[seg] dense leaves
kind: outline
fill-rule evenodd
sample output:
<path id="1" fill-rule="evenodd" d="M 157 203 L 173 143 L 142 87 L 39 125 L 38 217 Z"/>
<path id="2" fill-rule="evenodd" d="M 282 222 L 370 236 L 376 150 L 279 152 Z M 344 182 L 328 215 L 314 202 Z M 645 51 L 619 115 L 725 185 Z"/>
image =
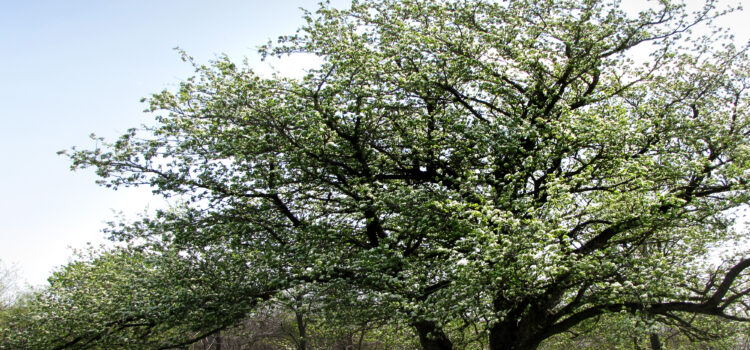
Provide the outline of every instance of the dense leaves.
<path id="1" fill-rule="evenodd" d="M 142 331 L 121 332 L 112 320 L 62 317 L 68 321 L 91 325 L 92 342 L 112 336 L 163 337 L 181 319 L 180 327 L 208 330 L 236 323 L 262 299 L 304 295 L 325 308 L 341 304 L 391 323 L 411 325 L 424 349 L 445 349 L 468 344 L 487 344 L 492 349 L 535 349 L 542 341 L 600 315 L 617 312 L 688 327 L 689 313 L 745 320 L 747 311 L 739 304 L 748 292 L 745 270 L 750 264 L 740 253 L 719 265 L 710 263 L 716 248 L 744 237 L 734 230 L 732 210 L 747 203 L 750 162 L 748 101 L 749 67 L 746 53 L 718 37 L 691 38 L 688 30 L 721 14 L 712 1 L 691 14 L 682 4 L 665 1 L 636 15 L 624 12 L 617 2 L 585 0 L 551 1 L 380 1 L 354 2 L 349 11 L 326 8 L 308 14 L 306 27 L 261 49 L 265 55 L 314 54 L 325 62 L 302 79 L 265 78 L 224 58 L 205 66 L 192 62 L 197 72 L 176 91 L 163 91 L 148 100 L 157 117 L 156 126 L 132 131 L 104 148 L 69 152 L 75 168 L 94 167 L 106 187 L 149 185 L 157 195 L 180 197 L 186 204 L 150 218 L 112 228 L 113 237 L 144 248 L 171 251 L 166 267 L 152 266 L 172 288 L 147 308 L 127 302 L 163 286 L 140 284 L 125 270 L 110 288 L 125 293 L 113 304 L 127 321 L 129 311 L 152 323 Z M 193 306 L 213 304 L 206 319 L 186 318 Z M 92 295 L 87 308 L 105 300 Z M 651 53 L 636 58 L 634 48 Z"/>
<path id="2" fill-rule="evenodd" d="M 236 275 L 237 270 L 227 264 L 218 266 L 208 262 L 168 253 L 158 254 L 129 249 L 117 249 L 92 256 L 70 264 L 49 279 L 50 286 L 43 290 L 31 293 L 18 301 L 2 318 L 3 340 L 0 348 L 23 349 L 141 348 L 146 349 L 165 348 L 180 344 L 189 344 L 227 326 L 220 322 L 228 317 L 240 318 L 249 313 L 252 302 L 248 302 L 248 297 L 255 296 L 257 301 L 270 298 L 269 292 L 258 286 L 260 281 L 244 280 L 244 275 Z"/>

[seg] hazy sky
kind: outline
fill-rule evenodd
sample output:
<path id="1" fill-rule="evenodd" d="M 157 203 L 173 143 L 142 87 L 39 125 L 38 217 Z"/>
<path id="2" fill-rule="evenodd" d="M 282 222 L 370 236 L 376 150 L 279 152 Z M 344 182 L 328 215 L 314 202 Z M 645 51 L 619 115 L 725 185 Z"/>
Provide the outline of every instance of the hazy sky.
<path id="1" fill-rule="evenodd" d="M 98 187 L 92 171 L 69 172 L 69 160 L 56 155 L 57 151 L 76 145 L 85 148 L 93 146 L 87 135 L 93 132 L 108 138 L 116 137 L 127 129 L 150 120 L 139 100 L 153 92 L 176 87 L 177 83 L 191 74 L 191 68 L 180 60 L 172 48 L 179 46 L 202 63 L 224 52 L 237 61 L 247 56 L 260 67 L 255 47 L 281 35 L 292 33 L 302 22 L 299 7 L 316 8 L 316 0 L 237 1 L 221 0 L 206 1 L 180 0 L 62 0 L 58 1 L 0 0 L 0 150 L 0 197 L 0 259 L 7 264 L 16 264 L 27 281 L 35 285 L 42 284 L 53 268 L 66 263 L 71 255 L 69 247 L 82 248 L 88 241 L 97 245 L 105 241 L 101 230 L 105 222 L 114 218 L 113 209 L 131 216 L 150 204 L 149 190 L 126 189 L 115 192 Z M 746 40 L 750 29 L 746 16 L 736 14 L 723 21 Z M 349 0 L 333 0 L 333 6 L 344 6 Z M 160 202 L 152 202 L 150 206 L 161 206 Z"/>

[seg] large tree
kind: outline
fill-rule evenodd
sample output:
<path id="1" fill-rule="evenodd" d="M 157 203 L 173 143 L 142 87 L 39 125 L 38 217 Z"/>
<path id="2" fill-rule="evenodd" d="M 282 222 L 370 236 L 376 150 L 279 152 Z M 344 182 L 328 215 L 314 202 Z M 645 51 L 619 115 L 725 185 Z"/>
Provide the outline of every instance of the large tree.
<path id="1" fill-rule="evenodd" d="M 138 244 L 158 244 L 220 268 L 212 273 L 234 281 L 254 281 L 245 295 L 223 288 L 237 308 L 214 313 L 214 327 L 235 322 L 261 300 L 297 292 L 325 303 L 341 303 L 360 310 L 377 309 L 389 322 L 410 324 L 425 350 L 449 349 L 471 329 L 493 349 L 535 349 L 545 339 L 605 313 L 620 312 L 685 326 L 691 313 L 745 321 L 746 314 L 740 303 L 748 293 L 745 270 L 750 264 L 740 253 L 710 267 L 716 249 L 743 236 L 733 228 L 732 210 L 747 203 L 750 167 L 747 52 L 721 40 L 721 36 L 690 37 L 690 29 L 721 14 L 712 0 L 693 12 L 680 3 L 664 0 L 639 13 L 626 13 L 618 1 L 568 0 L 467 1 L 381 0 L 354 2 L 348 11 L 324 7 L 306 16 L 307 24 L 297 33 L 261 49 L 265 55 L 314 54 L 324 62 L 301 79 L 264 78 L 223 58 L 206 66 L 194 63 L 197 74 L 173 92 L 165 91 L 150 98 L 151 111 L 158 113 L 156 126 L 130 132 L 104 148 L 71 151 L 74 168 L 94 167 L 106 186 L 150 185 L 156 194 L 183 198 L 185 207 L 113 229 L 114 236 Z"/>

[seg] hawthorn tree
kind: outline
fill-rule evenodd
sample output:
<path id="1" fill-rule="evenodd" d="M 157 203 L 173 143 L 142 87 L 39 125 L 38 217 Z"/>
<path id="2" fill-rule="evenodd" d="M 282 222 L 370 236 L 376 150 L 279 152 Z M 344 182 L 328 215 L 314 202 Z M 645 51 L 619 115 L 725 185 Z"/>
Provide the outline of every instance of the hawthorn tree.
<path id="1" fill-rule="evenodd" d="M 747 321 L 743 301 L 749 292 L 745 270 L 750 264 L 741 251 L 720 264 L 711 264 L 716 249 L 745 237 L 734 229 L 732 211 L 747 203 L 750 167 L 747 54 L 717 34 L 693 38 L 690 29 L 723 14 L 713 0 L 694 12 L 674 1 L 663 0 L 636 15 L 622 10 L 619 1 L 576 0 L 460 1 L 382 0 L 354 2 L 348 11 L 323 7 L 309 14 L 301 30 L 261 49 L 263 55 L 312 54 L 324 62 L 301 79 L 261 77 L 223 57 L 207 66 L 192 62 L 197 72 L 176 91 L 159 92 L 149 100 L 157 125 L 130 132 L 103 148 L 70 151 L 74 169 L 94 167 L 107 187 L 150 185 L 156 195 L 182 197 L 185 207 L 111 229 L 114 237 L 134 244 L 167 246 L 178 255 L 219 267 L 213 278 L 253 282 L 253 288 L 238 292 L 220 288 L 212 292 L 230 295 L 234 307 L 213 312 L 213 327 L 232 324 L 261 301 L 295 292 L 325 305 L 378 311 L 384 321 L 411 325 L 424 350 L 451 349 L 459 342 L 484 342 L 492 349 L 535 349 L 546 339 L 606 313 L 621 312 L 675 325 L 690 326 L 688 315 L 697 314 Z M 138 317 L 159 324 L 145 312 Z"/>

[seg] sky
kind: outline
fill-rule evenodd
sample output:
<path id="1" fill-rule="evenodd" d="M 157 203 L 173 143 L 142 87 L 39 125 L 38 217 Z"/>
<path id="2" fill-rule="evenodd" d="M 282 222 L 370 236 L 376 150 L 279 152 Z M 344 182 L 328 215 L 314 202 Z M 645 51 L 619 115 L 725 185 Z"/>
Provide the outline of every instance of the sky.
<path id="1" fill-rule="evenodd" d="M 173 48 L 180 47 L 202 64 L 222 53 L 237 61 L 246 57 L 259 70 L 269 72 L 268 64 L 259 62 L 256 47 L 281 35 L 290 34 L 302 24 L 300 7 L 315 9 L 318 0 L 216 0 L 210 1 L 182 0 L 64 0 L 0 0 L 0 165 L 0 259 L 6 266 L 15 265 L 23 281 L 32 285 L 43 285 L 53 269 L 71 260 L 72 248 L 84 248 L 88 242 L 97 245 L 107 242 L 101 229 L 120 212 L 128 218 L 146 209 L 169 204 L 150 196 L 149 189 L 121 189 L 115 192 L 95 185 L 96 177 L 90 169 L 71 173 L 69 160 L 55 152 L 72 147 L 90 148 L 95 145 L 87 136 L 91 133 L 111 139 L 128 129 L 150 121 L 153 116 L 143 113 L 145 106 L 139 100 L 163 89 L 173 89 L 193 72 L 191 67 L 181 61 Z M 750 26 L 741 14 L 734 14 L 720 22 L 740 34 L 740 42 L 746 42 Z M 278 70 L 292 74 L 299 69 L 300 62 L 275 63 Z M 349 0 L 332 0 L 333 7 L 345 7 Z"/>

